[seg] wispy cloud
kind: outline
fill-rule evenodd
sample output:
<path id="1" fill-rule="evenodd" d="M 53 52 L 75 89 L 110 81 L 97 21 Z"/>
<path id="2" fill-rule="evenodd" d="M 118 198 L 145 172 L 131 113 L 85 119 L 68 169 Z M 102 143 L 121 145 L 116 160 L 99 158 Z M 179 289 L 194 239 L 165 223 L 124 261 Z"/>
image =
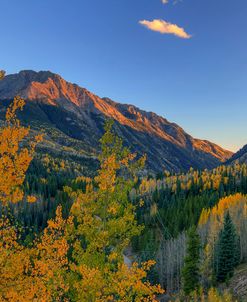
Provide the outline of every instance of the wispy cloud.
<path id="1" fill-rule="evenodd" d="M 169 4 L 170 2 L 174 5 L 179 4 L 177 3 L 184 1 L 182 0 L 162 0 L 160 1 L 164 4 Z"/>
<path id="2" fill-rule="evenodd" d="M 178 26 L 178 25 L 170 23 L 166 21 L 159 19 L 155 19 L 151 21 L 145 20 L 143 20 L 139 21 L 140 24 L 153 31 L 160 32 L 158 33 L 165 34 L 171 34 L 176 36 L 180 38 L 187 39 L 191 38 L 192 36 L 185 31 L 184 28 Z"/>

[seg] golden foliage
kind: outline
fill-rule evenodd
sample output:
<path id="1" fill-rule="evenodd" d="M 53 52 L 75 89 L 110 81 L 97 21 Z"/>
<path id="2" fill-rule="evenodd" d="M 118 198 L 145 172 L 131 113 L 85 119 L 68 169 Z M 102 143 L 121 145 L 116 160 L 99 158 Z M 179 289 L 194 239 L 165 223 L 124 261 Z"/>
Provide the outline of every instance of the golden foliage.
<path id="1" fill-rule="evenodd" d="M 201 191 L 206 190 L 218 191 L 221 185 L 230 185 L 233 177 L 236 179 L 236 183 L 240 181 L 241 177 L 247 177 L 247 165 L 245 164 L 241 165 L 237 163 L 232 166 L 220 166 L 212 170 L 196 171 L 192 169 L 188 172 L 184 174 L 180 174 L 172 175 L 166 172 L 164 174 L 164 178 L 156 180 L 157 179 L 151 179 L 143 178 L 137 193 L 144 195 L 148 193 L 153 193 L 156 189 L 167 188 L 171 189 L 175 193 L 180 189 L 187 191 L 191 189 L 192 185 L 194 184 L 201 187 Z M 179 182 L 180 186 L 177 186 Z"/>
<path id="2" fill-rule="evenodd" d="M 208 292 L 206 293 L 205 294 L 201 288 L 200 294 L 196 292 L 189 297 L 184 297 L 181 299 L 177 299 L 176 302 L 186 302 L 184 301 L 191 302 L 237 302 L 237 300 L 227 291 L 220 292 L 216 289 L 214 288 L 210 288 Z"/>
<path id="3" fill-rule="evenodd" d="M 72 225 L 72 217 L 65 221 L 62 217 L 61 207 L 58 207 L 55 219 L 48 222 L 48 226 L 45 230 L 41 238 L 36 240 L 32 247 L 25 247 L 18 243 L 18 229 L 12 226 L 7 218 L 3 216 L 0 222 L 0 272 L 1 276 L 0 283 L 0 301 L 18 302 L 39 301 L 49 302 L 50 301 L 67 301 L 65 296 L 68 289 L 68 285 L 65 278 L 69 267 L 67 255 L 69 247 L 66 237 L 67 229 Z"/>
<path id="4" fill-rule="evenodd" d="M 140 234 L 142 227 L 137 225 L 135 217 L 135 208 L 129 201 L 129 193 L 137 180 L 136 171 L 144 162 L 144 157 L 135 162 L 135 155 L 131 154 L 128 149 L 122 147 L 122 142 L 111 131 L 112 124 L 106 124 L 106 133 L 102 139 L 102 153 L 100 157 L 101 168 L 94 180 L 86 179 L 87 186 L 85 194 L 81 191 L 74 192 L 68 187 L 64 188 L 74 199 L 71 215 L 67 220 L 62 217 L 62 208 L 58 206 L 55 219 L 49 220 L 44 232 L 30 246 L 23 246 L 20 239 L 21 230 L 11 224 L 7 217 L 3 216 L 0 220 L 0 301 L 17 302 L 28 302 L 81 301 L 103 302 L 107 301 L 138 302 L 148 302 L 155 301 L 155 295 L 164 292 L 159 285 L 153 286 L 146 280 L 147 272 L 155 262 L 149 261 L 141 265 L 124 263 L 124 251 L 129 245 L 132 237 Z M 7 127 L 2 129 L 1 155 L 0 162 L 2 166 L 1 178 L 7 180 L 6 184 L 0 186 L 1 200 L 5 204 L 11 201 L 17 202 L 24 196 L 21 187 L 28 167 L 33 156 L 35 146 L 40 139 L 39 137 L 27 147 L 20 147 L 29 133 L 29 128 L 21 127 L 16 116 L 16 109 L 22 109 L 24 102 L 19 98 L 15 98 L 14 102 L 7 112 L 6 117 Z M 35 196 L 29 196 L 27 202 L 35 202 Z"/>
<path id="5" fill-rule="evenodd" d="M 78 296 L 76 301 L 92 301 L 99 302 L 112 301 L 130 302 L 134 301 L 139 302 L 152 302 L 156 301 L 156 294 L 164 292 L 159 285 L 155 286 L 151 285 L 148 281 L 143 281 L 147 276 L 147 272 L 154 263 L 150 261 L 140 266 L 135 263 L 129 268 L 128 266 L 123 263 L 118 265 L 114 271 L 106 268 L 103 270 L 96 268 L 91 268 L 86 265 L 81 265 L 77 267 L 77 270 L 80 274 L 81 278 L 80 282 L 75 282 L 76 291 Z"/>
<path id="6" fill-rule="evenodd" d="M 211 273 L 214 257 L 216 245 L 216 241 L 223 227 L 225 214 L 229 211 L 230 214 L 239 236 L 239 242 L 241 250 L 240 256 L 242 261 L 246 256 L 245 240 L 246 234 L 246 219 L 247 197 L 239 193 L 220 199 L 219 203 L 211 209 L 205 209 L 202 211 L 198 226 L 202 241 L 205 246 L 203 253 L 203 259 L 202 270 L 203 282 L 210 283 L 212 274 Z"/>
<path id="7" fill-rule="evenodd" d="M 141 158 L 139 161 L 135 161 L 135 155 L 130 153 L 128 149 L 122 147 L 122 141 L 112 133 L 112 123 L 107 123 L 105 135 L 101 138 L 102 148 L 102 152 L 100 156 L 100 169 L 94 180 L 97 190 L 89 181 L 85 193 L 80 192 L 75 195 L 75 201 L 72 208 L 72 212 L 76 219 L 77 225 L 73 232 L 75 238 L 73 248 L 73 257 L 78 265 L 71 265 L 72 269 L 78 277 L 73 282 L 74 290 L 77 294 L 78 301 L 134 301 L 154 301 L 154 295 L 164 292 L 159 286 L 153 286 L 144 280 L 147 275 L 146 271 L 155 263 L 151 262 L 146 263 L 139 267 L 137 264 L 128 265 L 124 263 L 124 251 L 129 245 L 132 237 L 140 234 L 142 227 L 137 225 L 135 217 L 135 208 L 129 201 L 129 192 L 137 181 L 136 172 L 139 167 L 143 166 L 145 158 Z M 83 237 L 83 244 L 77 239 Z"/>
<path id="8" fill-rule="evenodd" d="M 246 206 L 247 206 L 247 197 L 240 193 L 238 193 L 221 199 L 220 200 L 216 206 L 215 206 L 211 209 L 203 209 L 199 221 L 199 227 L 211 222 L 211 223 L 216 222 L 213 224 L 218 224 L 221 226 L 223 222 L 225 214 L 229 210 L 231 215 L 236 222 L 236 225 L 238 225 L 237 220 L 239 218 L 238 214 L 244 215 Z"/>
<path id="9" fill-rule="evenodd" d="M 234 299 L 231 294 L 225 291 L 221 296 L 218 291 L 212 287 L 209 291 L 208 295 L 207 302 L 236 302 L 238 301 Z"/>
<path id="10" fill-rule="evenodd" d="M 0 129 L 0 201 L 5 205 L 9 202 L 17 203 L 23 199 L 24 194 L 21 188 L 24 181 L 26 172 L 33 157 L 36 145 L 42 140 L 42 136 L 36 136 L 32 142 L 28 143 L 26 141 L 31 129 L 21 126 L 16 114 L 17 110 L 22 110 L 24 105 L 24 100 L 17 96 L 7 110 L 6 115 L 6 125 Z"/>
<path id="11" fill-rule="evenodd" d="M 3 79 L 5 75 L 5 71 L 4 70 L 0 70 L 0 80 L 2 80 Z"/>

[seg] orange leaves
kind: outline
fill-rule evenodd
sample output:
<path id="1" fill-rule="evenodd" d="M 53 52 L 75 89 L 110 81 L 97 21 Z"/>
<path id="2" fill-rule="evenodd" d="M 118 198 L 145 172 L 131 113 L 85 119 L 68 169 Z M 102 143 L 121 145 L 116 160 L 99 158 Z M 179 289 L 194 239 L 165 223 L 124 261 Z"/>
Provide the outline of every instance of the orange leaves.
<path id="1" fill-rule="evenodd" d="M 181 174 L 171 175 L 164 171 L 164 179 L 147 179 L 143 178 L 139 187 L 139 193 L 142 195 L 153 193 L 157 189 L 161 189 L 162 187 L 170 189 L 175 194 L 181 189 L 185 191 L 193 190 L 193 185 L 201 191 L 214 191 L 216 192 L 225 186 L 230 186 L 233 178 L 236 179 L 237 185 L 241 180 L 241 178 L 247 176 L 247 165 L 245 164 L 239 165 L 238 163 L 233 166 L 220 166 L 212 170 L 205 170 L 201 172 L 190 169 L 190 171 L 185 174 Z"/>
<path id="2" fill-rule="evenodd" d="M 77 301 L 100 301 L 101 291 L 104 288 L 106 280 L 104 278 L 101 271 L 97 268 L 91 268 L 90 266 L 83 264 L 79 265 L 72 265 L 71 267 L 72 271 L 77 272 L 80 277 L 80 279 L 75 281 L 73 285 L 77 294 Z"/>
<path id="3" fill-rule="evenodd" d="M 27 196 L 27 202 L 30 203 L 35 203 L 37 199 L 36 198 L 35 196 Z"/>
<path id="4" fill-rule="evenodd" d="M 72 224 L 72 219 L 71 217 L 66 220 L 62 218 L 62 209 L 60 205 L 56 212 L 56 218 L 48 221 L 48 226 L 45 230 L 40 240 L 36 244 L 35 253 L 36 255 L 33 261 L 34 265 L 33 266 L 32 274 L 34 279 L 37 279 L 37 286 L 43 286 L 46 292 L 47 301 L 53 301 L 54 297 L 56 297 L 55 301 L 60 301 L 68 289 L 65 279 L 66 273 L 69 268 L 68 255 L 69 244 L 67 240 L 67 233 L 68 229 Z"/>
<path id="5" fill-rule="evenodd" d="M 14 125 L 18 127 L 20 123 L 16 116 L 17 109 L 22 111 L 25 104 L 25 101 L 21 98 L 18 96 L 14 98 L 14 100 L 7 110 L 6 115 L 6 121 L 9 125 L 10 124 Z"/>
<path id="6" fill-rule="evenodd" d="M 0 219 L 0 273 L 1 277 L 0 282 L 0 301 L 7 301 L 11 302 L 20 301 L 20 302 L 29 301 L 31 302 L 34 297 L 32 293 L 29 289 L 31 282 L 28 276 L 28 272 L 30 267 L 30 256 L 32 252 L 31 250 L 25 248 L 18 243 L 18 231 L 5 216 Z"/>
<path id="7" fill-rule="evenodd" d="M 223 221 L 223 218 L 227 210 L 229 210 L 232 212 L 239 207 L 244 208 L 245 205 L 247 205 L 247 200 L 246 196 L 245 196 L 240 193 L 236 193 L 238 194 L 227 196 L 229 197 L 222 198 L 217 205 L 212 208 L 211 210 L 203 209 L 202 213 L 200 218 L 199 225 L 202 225 L 207 223 L 209 219 L 213 219 L 219 221 Z M 243 213 L 242 209 L 241 212 Z"/>
<path id="8" fill-rule="evenodd" d="M 0 80 L 2 80 L 3 79 L 5 75 L 5 71 L 4 70 L 0 70 Z"/>
<path id="9" fill-rule="evenodd" d="M 216 206 L 211 209 L 205 209 L 202 211 L 198 226 L 204 243 L 209 244 L 210 248 L 209 250 L 211 259 L 213 256 L 213 252 L 216 238 L 218 238 L 219 233 L 223 226 L 225 216 L 228 210 L 230 214 L 237 231 L 240 237 L 240 245 L 243 246 L 242 251 L 242 257 L 246 257 L 246 255 L 244 246 L 245 242 L 246 230 L 246 216 L 247 200 L 247 196 L 238 193 L 221 199 Z"/>
<path id="10" fill-rule="evenodd" d="M 16 97 L 7 110 L 6 115 L 6 126 L 0 129 L 0 201 L 5 205 L 9 202 L 17 203 L 22 200 L 24 194 L 21 188 L 24 181 L 26 172 L 34 155 L 35 146 L 43 139 L 41 135 L 36 136 L 32 142 L 27 143 L 27 138 L 30 132 L 30 129 L 25 127 L 20 126 L 20 123 L 16 115 L 17 110 L 22 110 L 25 103 L 20 97 Z"/>
<path id="11" fill-rule="evenodd" d="M 50 221 L 41 238 L 35 242 L 32 247 L 24 247 L 18 243 L 18 230 L 12 226 L 5 217 L 0 220 L 0 272 L 1 276 L 0 287 L 0 301 L 20 302 L 43 301 L 47 302 L 54 301 L 67 301 L 64 297 L 68 289 L 68 285 L 64 279 L 69 268 L 67 252 L 68 254 L 69 245 L 66 238 L 67 234 L 67 229 L 72 225 L 72 217 L 65 220 L 62 217 L 61 207 L 58 207 L 55 219 Z"/>
<path id="12" fill-rule="evenodd" d="M 203 209 L 201 213 L 200 218 L 198 224 L 199 226 L 204 225 L 207 223 L 210 215 L 210 210 L 208 209 Z"/>
<path id="13" fill-rule="evenodd" d="M 147 275 L 147 271 L 153 266 L 154 262 L 150 261 L 140 266 L 135 262 L 130 268 L 124 264 L 119 264 L 116 270 L 112 271 L 107 268 L 101 270 L 98 268 L 90 268 L 86 265 L 81 265 L 74 268 L 80 273 L 81 279 L 76 283 L 76 287 L 78 294 L 78 301 L 93 301 L 97 302 L 116 301 L 123 301 L 129 302 L 133 301 L 140 302 L 152 302 L 157 301 L 155 295 L 165 293 L 159 285 L 155 286 L 151 285 L 148 281 L 144 281 Z"/>
<path id="14" fill-rule="evenodd" d="M 160 294 L 164 293 L 160 286 L 155 286 L 151 285 L 148 281 L 144 281 L 147 275 L 147 271 L 154 265 L 154 261 L 148 261 L 140 266 L 135 262 L 130 268 L 124 264 L 120 264 L 117 271 L 107 280 L 111 285 L 106 291 L 106 297 L 111 301 L 116 301 L 117 296 L 119 301 L 133 301 L 133 297 L 135 297 L 135 301 L 139 302 L 143 301 L 156 301 L 156 294 Z M 98 301 L 104 301 L 104 299 Z M 109 299 L 112 297 L 112 300 Z"/>
<path id="15" fill-rule="evenodd" d="M 136 171 L 144 159 L 134 162 L 135 155 L 131 154 L 128 149 L 122 147 L 122 142 L 111 132 L 111 127 L 107 126 L 107 130 L 102 139 L 102 153 L 100 157 L 101 167 L 93 181 L 89 179 L 78 179 L 74 181 L 86 181 L 86 193 L 78 190 L 74 192 L 68 186 L 64 189 L 74 201 L 71 212 L 74 216 L 64 219 L 62 215 L 62 208 L 58 206 L 55 219 L 49 220 L 47 226 L 39 238 L 34 241 L 31 246 L 26 247 L 19 243 L 19 231 L 11 225 L 7 219 L 0 220 L 0 301 L 19 302 L 89 301 L 96 302 L 116 301 L 129 302 L 133 301 L 140 302 L 155 301 L 155 295 L 164 292 L 159 286 L 153 286 L 146 280 L 147 272 L 154 263 L 153 261 L 145 263 L 141 266 L 135 264 L 127 266 L 124 262 L 124 251 L 129 245 L 132 237 L 140 234 L 142 227 L 137 225 L 135 217 L 135 208 L 129 200 L 129 194 L 136 181 Z M 42 138 L 38 137 L 26 147 L 19 147 L 26 143 L 26 138 L 29 133 L 29 128 L 20 127 L 15 115 L 16 110 L 23 107 L 23 102 L 17 98 L 6 114 L 7 128 L 3 129 L 0 135 L 5 138 L 0 147 L 0 165 L 3 169 L 0 173 L 0 200 L 5 204 L 10 201 L 16 202 L 22 199 L 23 195 L 21 188 L 36 145 Z M 28 196 L 27 202 L 35 202 L 35 196 Z"/>
<path id="16" fill-rule="evenodd" d="M 16 247 L 17 245 L 17 240 L 18 238 L 17 233 L 15 227 L 12 226 L 8 218 L 4 216 L 3 215 L 0 219 L 0 249 L 4 248 L 8 250 L 9 250 Z"/>

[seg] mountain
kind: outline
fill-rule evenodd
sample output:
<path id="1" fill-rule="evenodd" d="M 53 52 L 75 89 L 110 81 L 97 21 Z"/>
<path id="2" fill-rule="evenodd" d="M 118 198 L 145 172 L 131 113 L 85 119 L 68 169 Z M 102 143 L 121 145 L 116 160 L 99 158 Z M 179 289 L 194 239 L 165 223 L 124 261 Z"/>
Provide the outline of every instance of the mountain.
<path id="1" fill-rule="evenodd" d="M 15 95 L 19 95 L 26 100 L 26 106 L 20 117 L 23 122 L 31 125 L 33 131 L 45 130 L 45 141 L 42 146 L 48 152 L 77 156 L 87 159 L 94 159 L 99 149 L 99 139 L 103 133 L 103 126 L 106 119 L 111 118 L 115 120 L 114 129 L 122 137 L 125 144 L 131 147 L 131 149 L 139 154 L 147 153 L 147 167 L 151 170 L 157 172 L 165 169 L 174 171 L 187 170 L 191 167 L 198 168 L 213 168 L 231 157 L 232 153 L 208 141 L 194 138 L 188 134 L 179 126 L 152 112 L 146 112 L 132 105 L 118 103 L 108 98 L 100 98 L 86 89 L 66 81 L 60 76 L 49 71 L 36 72 L 27 70 L 11 75 L 6 76 L 0 83 L 0 119 L 3 119 L 5 107 Z"/>
<path id="2" fill-rule="evenodd" d="M 226 163 L 229 164 L 234 163 L 238 161 L 240 163 L 247 163 L 247 145 L 246 145 L 242 148 L 231 157 Z"/>

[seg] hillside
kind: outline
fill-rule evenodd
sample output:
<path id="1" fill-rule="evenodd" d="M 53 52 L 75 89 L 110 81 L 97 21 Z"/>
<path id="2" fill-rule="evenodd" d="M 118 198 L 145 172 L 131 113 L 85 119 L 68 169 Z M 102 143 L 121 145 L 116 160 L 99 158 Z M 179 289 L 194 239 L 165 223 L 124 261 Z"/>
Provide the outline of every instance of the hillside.
<path id="1" fill-rule="evenodd" d="M 20 73 L 6 76 L 0 83 L 0 98 L 1 102 L 0 113 L 0 119 L 3 119 L 5 107 L 15 95 L 21 95 L 26 101 L 26 107 L 20 117 L 23 122 L 29 124 L 36 131 L 44 129 L 46 136 L 42 148 L 50 153 L 72 155 L 84 158 L 93 158 L 100 151 L 98 142 L 103 132 L 103 126 L 106 118 L 113 118 L 115 122 L 115 130 L 123 139 L 125 144 L 130 146 L 132 150 L 140 154 L 147 153 L 147 167 L 153 171 L 157 172 L 165 169 L 174 171 L 187 170 L 191 167 L 200 169 L 207 168 L 213 168 L 231 157 L 232 153 L 208 141 L 196 139 L 189 135 L 179 126 L 154 113 L 141 110 L 133 105 L 121 104 L 106 98 L 101 98 L 78 85 L 67 82 L 58 75 L 47 71 L 36 72 L 32 71 L 21 71 Z"/>
<path id="2" fill-rule="evenodd" d="M 233 163 L 237 161 L 240 163 L 247 163 L 247 145 L 246 145 L 242 148 L 231 157 L 227 162 L 229 164 Z"/>

